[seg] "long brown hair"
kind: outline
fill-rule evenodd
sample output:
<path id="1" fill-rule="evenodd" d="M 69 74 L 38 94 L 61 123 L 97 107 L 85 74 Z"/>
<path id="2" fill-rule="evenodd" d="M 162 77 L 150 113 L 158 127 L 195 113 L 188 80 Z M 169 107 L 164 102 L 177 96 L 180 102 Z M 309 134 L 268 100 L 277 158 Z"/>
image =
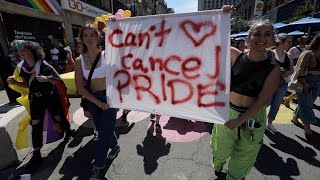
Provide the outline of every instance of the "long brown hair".
<path id="1" fill-rule="evenodd" d="M 94 24 L 90 23 L 88 23 L 83 27 L 81 28 L 79 33 L 79 37 L 78 37 L 83 47 L 83 53 L 85 53 L 89 50 L 88 49 L 84 42 L 83 43 L 83 38 L 84 30 L 86 29 L 90 29 L 94 31 L 95 35 L 99 38 L 100 38 L 100 32 L 96 29 L 98 28 L 95 28 Z M 98 48 L 100 49 L 99 42 L 98 40 L 97 47 Z"/>

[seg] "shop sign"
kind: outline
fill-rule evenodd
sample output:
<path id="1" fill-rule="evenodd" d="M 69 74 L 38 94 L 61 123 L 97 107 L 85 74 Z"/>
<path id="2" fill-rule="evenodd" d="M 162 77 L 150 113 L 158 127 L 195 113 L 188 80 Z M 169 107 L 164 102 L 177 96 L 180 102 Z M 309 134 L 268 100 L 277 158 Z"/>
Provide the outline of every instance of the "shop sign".
<path id="1" fill-rule="evenodd" d="M 65 9 L 78 13 L 93 17 L 95 17 L 100 16 L 104 14 L 108 14 L 109 13 L 105 11 L 90 5 L 78 0 L 63 0 L 65 1 L 61 1 L 62 8 Z"/>
<path id="2" fill-rule="evenodd" d="M 30 41 L 43 42 L 51 39 L 55 39 L 62 40 L 63 38 L 63 33 L 61 23 L 42 19 L 31 17 L 20 15 L 18 14 L 4 13 L 2 11 L 1 15 L 4 23 L 4 27 L 8 41 L 11 42 L 14 40 L 26 40 Z"/>
<path id="3" fill-rule="evenodd" d="M 263 10 L 264 4 L 263 0 L 256 0 L 255 5 L 254 15 L 257 16 L 261 16 L 263 14 Z"/>
<path id="4" fill-rule="evenodd" d="M 21 31 L 17 30 L 13 30 L 14 34 L 15 34 L 14 37 L 15 39 L 22 40 L 36 40 L 36 38 L 32 33 L 32 32 Z"/>

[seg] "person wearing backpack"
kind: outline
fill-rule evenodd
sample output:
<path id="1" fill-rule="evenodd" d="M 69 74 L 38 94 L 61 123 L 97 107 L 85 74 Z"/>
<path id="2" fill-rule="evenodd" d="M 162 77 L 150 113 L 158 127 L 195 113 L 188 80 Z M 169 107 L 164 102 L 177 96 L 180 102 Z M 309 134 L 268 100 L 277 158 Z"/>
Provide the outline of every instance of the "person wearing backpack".
<path id="1" fill-rule="evenodd" d="M 293 67 L 293 63 L 292 59 L 290 59 L 286 51 L 291 47 L 292 41 L 291 37 L 287 35 L 278 36 L 280 35 L 278 35 L 276 39 L 276 48 L 272 51 L 274 52 L 276 61 L 279 65 L 281 70 L 281 77 L 279 86 L 274 94 L 271 99 L 270 104 L 270 108 L 268 114 L 268 122 L 267 129 L 273 133 L 277 133 L 279 131 L 273 126 L 272 122 L 274 121 L 286 92 L 288 87 L 288 77 L 294 72 Z"/>
<path id="2" fill-rule="evenodd" d="M 304 35 L 302 36 L 298 39 L 299 43 L 299 45 L 294 46 L 291 48 L 290 48 L 288 52 L 289 58 L 294 60 L 294 64 L 295 66 L 300 55 L 304 50 L 307 44 L 309 39 L 307 35 Z"/>

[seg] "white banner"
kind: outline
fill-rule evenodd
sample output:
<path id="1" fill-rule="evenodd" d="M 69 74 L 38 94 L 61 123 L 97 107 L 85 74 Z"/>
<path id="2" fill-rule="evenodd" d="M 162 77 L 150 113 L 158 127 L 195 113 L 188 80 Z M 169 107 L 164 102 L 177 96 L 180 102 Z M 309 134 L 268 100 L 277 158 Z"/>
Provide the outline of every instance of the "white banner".
<path id="1" fill-rule="evenodd" d="M 115 22 L 107 21 L 106 44 L 107 72 L 107 90 L 108 102 L 112 107 L 149 112 L 156 114 L 162 114 L 185 119 L 197 120 L 214 123 L 223 123 L 228 120 L 229 106 L 230 60 L 230 14 L 220 11 L 210 11 L 191 13 L 141 17 L 137 18 L 119 19 Z"/>

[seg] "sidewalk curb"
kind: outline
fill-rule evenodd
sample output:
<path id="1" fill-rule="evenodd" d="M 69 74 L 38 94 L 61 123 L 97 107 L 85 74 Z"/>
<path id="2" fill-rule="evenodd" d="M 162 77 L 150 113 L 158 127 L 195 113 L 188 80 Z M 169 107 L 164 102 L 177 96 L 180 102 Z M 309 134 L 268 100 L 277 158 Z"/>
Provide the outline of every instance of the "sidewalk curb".
<path id="1" fill-rule="evenodd" d="M 19 162 L 19 159 L 23 159 L 27 154 L 19 152 L 19 158 L 18 155 L 16 148 L 15 150 L 15 145 L 16 137 L 18 130 L 18 125 L 20 121 L 27 113 L 26 109 L 22 106 L 18 106 L 10 110 L 6 113 L 0 114 L 0 140 L 1 144 L 0 149 L 0 170 L 6 168 Z"/>

